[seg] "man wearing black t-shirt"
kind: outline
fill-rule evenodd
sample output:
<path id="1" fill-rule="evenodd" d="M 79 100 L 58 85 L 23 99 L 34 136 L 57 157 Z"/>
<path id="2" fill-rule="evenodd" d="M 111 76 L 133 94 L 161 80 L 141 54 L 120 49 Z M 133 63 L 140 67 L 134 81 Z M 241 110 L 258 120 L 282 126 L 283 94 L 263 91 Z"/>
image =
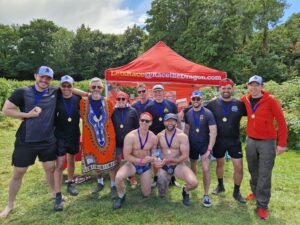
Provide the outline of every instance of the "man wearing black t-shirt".
<path id="1" fill-rule="evenodd" d="M 54 183 L 53 174 L 55 166 L 56 154 L 56 140 L 54 134 L 54 126 L 55 108 L 57 100 L 57 93 L 58 89 L 50 86 L 54 74 L 52 69 L 46 66 L 41 66 L 34 75 L 35 79 L 35 85 L 23 87 L 15 90 L 5 103 L 3 107 L 3 111 L 4 115 L 23 120 L 16 134 L 16 138 L 12 160 L 12 165 L 14 166 L 13 175 L 9 185 L 9 192 L 8 203 L 5 209 L 0 214 L 0 218 L 6 217 L 13 209 L 17 193 L 21 187 L 23 176 L 27 171 L 28 167 L 34 164 L 37 156 L 42 163 L 46 174 L 47 180 L 52 190 L 54 190 Z"/>
<path id="2" fill-rule="evenodd" d="M 214 99 L 209 102 L 206 107 L 212 111 L 215 117 L 217 123 L 218 133 L 215 145 L 213 149 L 213 155 L 217 160 L 216 173 L 218 180 L 218 184 L 217 188 L 213 192 L 213 194 L 217 194 L 225 191 L 223 182 L 224 168 L 224 160 L 225 152 L 228 151 L 230 156 L 231 156 L 234 169 L 234 187 L 233 198 L 242 203 L 246 202 L 242 196 L 240 192 L 240 187 L 242 180 L 243 176 L 242 149 L 240 139 L 240 121 L 242 117 L 246 115 L 245 107 L 243 102 L 239 100 L 232 97 L 234 89 L 234 85 L 233 81 L 229 79 L 225 79 L 220 82 L 220 97 Z"/>
<path id="3" fill-rule="evenodd" d="M 58 158 L 56 162 L 56 167 L 54 176 L 55 180 L 55 186 L 56 198 L 54 207 L 57 212 L 63 210 L 62 198 L 61 195 L 62 175 L 64 168 L 65 155 L 67 154 L 68 174 L 67 192 L 71 195 L 75 196 L 79 194 L 76 190 L 72 181 L 73 179 L 75 168 L 75 156 L 79 151 L 80 134 L 79 121 L 80 120 L 79 105 L 81 98 L 80 96 L 72 94 L 74 81 L 72 77 L 68 75 L 64 75 L 61 79 L 60 91 L 58 97 L 56 108 L 55 127 L 55 136 L 57 139 L 57 152 Z"/>
<path id="4" fill-rule="evenodd" d="M 203 183 L 204 191 L 203 202 L 202 202 L 205 207 L 210 207 L 212 204 L 208 194 L 209 190 L 210 182 L 209 157 L 216 140 L 217 130 L 215 118 L 210 110 L 202 106 L 203 98 L 203 93 L 197 90 L 191 94 L 192 108 L 186 113 L 185 118 L 186 119 L 185 132 L 189 138 L 190 150 L 189 155 L 191 164 L 191 168 L 195 175 L 197 175 L 197 162 L 199 158 L 199 155 L 201 155 L 202 168 L 203 178 Z"/>
<path id="5" fill-rule="evenodd" d="M 164 98 L 164 88 L 162 85 L 158 84 L 153 86 L 152 91 L 153 89 L 153 95 L 154 101 L 153 101 L 146 105 L 145 110 L 145 112 L 149 112 L 153 117 L 153 121 L 151 127 L 150 125 L 150 130 L 156 135 L 165 129 L 165 127 L 163 121 L 164 116 L 169 113 L 178 114 L 178 110 L 176 104 L 169 100 Z M 151 187 L 155 187 L 156 185 L 157 179 L 156 172 L 154 169 L 154 181 Z M 175 179 L 174 175 L 171 180 L 171 184 L 173 184 L 177 186 L 181 186 L 175 181 Z"/>

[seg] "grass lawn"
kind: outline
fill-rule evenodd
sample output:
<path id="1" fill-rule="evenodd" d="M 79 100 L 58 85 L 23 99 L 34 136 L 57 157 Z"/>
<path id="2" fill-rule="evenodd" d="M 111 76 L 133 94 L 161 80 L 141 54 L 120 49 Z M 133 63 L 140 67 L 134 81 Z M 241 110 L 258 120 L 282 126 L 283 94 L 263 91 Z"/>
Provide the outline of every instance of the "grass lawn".
<path id="1" fill-rule="evenodd" d="M 204 208 L 201 203 L 203 190 L 202 185 L 202 175 L 200 170 L 198 176 L 200 184 L 197 190 L 192 192 L 190 197 L 192 204 L 189 208 L 182 204 L 181 189 L 174 187 L 170 187 L 167 199 L 159 199 L 156 188 L 149 199 L 143 199 L 139 188 L 135 190 L 128 187 L 127 198 L 123 207 L 116 211 L 112 211 L 112 201 L 109 196 L 110 184 L 107 178 L 105 188 L 99 196 L 91 196 L 91 190 L 95 187 L 96 181 L 92 180 L 76 186 L 80 194 L 75 197 L 67 196 L 65 186 L 63 188 L 63 192 L 67 197 L 63 212 L 53 212 L 53 202 L 44 178 L 44 172 L 39 162 L 30 168 L 23 181 L 23 185 L 17 196 L 16 209 L 5 219 L 0 220 L 0 224 L 30 225 L 63 224 L 119 224 L 123 225 L 130 224 L 202 224 L 219 225 L 228 224 L 232 225 L 257 224 L 285 224 L 292 225 L 300 224 L 300 196 L 299 192 L 300 176 L 300 152 L 289 151 L 277 157 L 273 175 L 272 196 L 269 208 L 270 215 L 268 221 L 262 221 L 257 218 L 255 211 L 255 201 L 249 202 L 245 205 L 238 204 L 232 197 L 233 185 L 231 160 L 225 164 L 225 183 L 226 193 L 219 196 L 210 195 L 213 203 L 212 208 Z M 0 211 L 6 206 L 8 184 L 12 173 L 11 160 L 15 131 L 15 120 L 8 120 L 0 123 Z M 248 184 L 249 178 L 246 161 L 244 159 L 244 179 L 241 190 L 243 196 L 251 192 Z M 211 163 L 212 179 L 211 192 L 217 183 L 215 173 L 215 162 Z M 80 176 L 80 163 L 77 163 L 76 173 Z"/>

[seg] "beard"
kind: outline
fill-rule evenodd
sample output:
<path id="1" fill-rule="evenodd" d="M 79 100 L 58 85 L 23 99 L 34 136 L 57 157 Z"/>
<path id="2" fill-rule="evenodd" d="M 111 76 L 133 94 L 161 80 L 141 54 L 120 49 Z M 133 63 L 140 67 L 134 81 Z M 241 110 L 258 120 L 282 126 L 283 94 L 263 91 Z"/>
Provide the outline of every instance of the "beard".
<path id="1" fill-rule="evenodd" d="M 170 126 L 166 126 L 167 131 L 171 131 L 169 132 L 173 131 L 175 131 L 173 130 L 177 127 L 174 125 L 168 125 Z"/>

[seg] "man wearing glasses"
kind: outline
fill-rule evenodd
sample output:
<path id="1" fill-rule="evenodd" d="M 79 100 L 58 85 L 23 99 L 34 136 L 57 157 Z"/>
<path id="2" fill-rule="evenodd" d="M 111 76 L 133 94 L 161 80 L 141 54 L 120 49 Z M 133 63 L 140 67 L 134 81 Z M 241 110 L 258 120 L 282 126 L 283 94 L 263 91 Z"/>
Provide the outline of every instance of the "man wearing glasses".
<path id="1" fill-rule="evenodd" d="M 212 151 L 213 146 L 214 146 L 217 134 L 217 128 L 215 119 L 211 111 L 202 106 L 203 97 L 203 93 L 197 90 L 191 94 L 192 108 L 186 113 L 185 118 L 186 124 L 185 129 L 185 133 L 189 136 L 190 151 L 189 155 L 191 164 L 191 168 L 195 175 L 197 175 L 197 160 L 199 159 L 199 155 L 201 155 L 204 193 L 202 204 L 206 207 L 210 207 L 212 204 L 208 194 L 209 193 L 210 179 L 209 161 L 209 157 Z"/>
<path id="2" fill-rule="evenodd" d="M 57 156 L 56 167 L 54 175 L 55 183 L 55 191 L 56 193 L 54 209 L 57 211 L 63 211 L 61 188 L 62 175 L 64 168 L 65 155 L 67 154 L 68 171 L 68 175 L 67 192 L 73 196 L 77 196 L 78 194 L 73 183 L 73 179 L 75 168 L 75 156 L 79 151 L 80 136 L 79 119 L 80 121 L 79 104 L 82 97 L 72 93 L 74 87 L 73 85 L 74 81 L 72 77 L 68 75 L 64 75 L 66 76 L 61 77 L 61 81 L 60 90 L 57 101 L 55 117 L 55 131 L 54 133 L 57 140 Z"/>
<path id="3" fill-rule="evenodd" d="M 246 203 L 246 201 L 242 196 L 240 192 L 240 187 L 243 177 L 243 173 L 242 148 L 240 140 L 240 121 L 242 117 L 246 115 L 246 111 L 244 103 L 240 100 L 233 97 L 234 88 L 234 84 L 232 80 L 228 79 L 220 80 L 220 89 L 219 87 L 220 96 L 210 101 L 206 106 L 206 108 L 210 109 L 214 115 L 217 125 L 218 133 L 217 137 L 216 142 L 213 148 L 213 155 L 216 159 L 216 173 L 218 181 L 218 186 L 213 192 L 213 194 L 217 194 L 225 191 L 224 184 L 223 185 L 224 165 L 225 161 L 224 158 L 227 150 L 231 157 L 233 165 L 234 171 L 233 177 L 234 179 L 234 185 L 233 198 L 241 203 Z"/>
<path id="4" fill-rule="evenodd" d="M 186 166 L 185 162 L 188 158 L 189 150 L 189 143 L 187 135 L 180 130 L 176 127 L 178 120 L 176 114 L 169 113 L 164 116 L 164 123 L 165 129 L 158 134 L 158 139 L 161 150 L 162 159 L 156 159 L 153 163 L 154 167 L 158 169 L 158 189 L 160 197 L 165 197 L 167 189 L 169 185 L 172 176 L 176 177 L 183 180 L 185 184 L 182 189 L 183 205 L 190 206 L 189 192 L 195 189 L 198 185 L 197 177 L 188 166 Z"/>
<path id="5" fill-rule="evenodd" d="M 144 83 L 139 83 L 137 86 L 137 93 L 139 97 L 140 100 L 131 105 L 133 106 L 131 107 L 135 108 L 138 114 L 139 117 L 141 113 L 145 112 L 145 108 L 148 103 L 152 102 L 152 100 L 148 98 L 148 94 L 146 86 Z"/>
<path id="6" fill-rule="evenodd" d="M 102 174 L 103 171 L 109 171 L 111 183 L 111 194 L 114 195 L 115 191 L 115 171 L 114 169 L 117 165 L 115 151 L 115 132 L 111 118 L 113 111 L 113 103 L 101 95 L 103 90 L 103 85 L 100 78 L 95 77 L 90 80 L 89 89 L 91 93 L 88 97 L 82 98 L 80 105 L 80 114 L 83 122 L 82 127 L 83 154 L 82 163 L 82 172 L 85 173 L 95 170 L 97 171 L 97 186 L 93 193 L 95 194 L 101 191 L 104 186 L 104 182 Z"/>
<path id="7" fill-rule="evenodd" d="M 117 167 L 119 168 L 123 153 L 123 149 L 124 139 L 126 135 L 127 134 L 131 131 L 138 128 L 138 117 L 137 113 L 135 109 L 129 105 L 129 95 L 121 91 L 120 90 L 117 94 L 117 100 L 114 111 L 112 115 L 112 120 L 116 134 L 116 151 Z"/>
<path id="8" fill-rule="evenodd" d="M 123 150 L 124 152 L 124 157 L 127 161 L 118 171 L 116 177 L 116 182 L 118 197 L 113 205 L 113 209 L 117 209 L 121 207 L 125 199 L 125 185 L 124 181 L 130 176 L 132 176 L 136 174 L 140 175 L 141 187 L 142 193 L 144 197 L 148 197 L 151 192 L 151 163 L 155 160 L 150 151 L 156 148 L 158 140 L 155 134 L 149 130 L 153 119 L 150 113 L 145 112 L 140 115 L 139 124 L 139 128 L 132 131 L 128 133 L 125 137 Z"/>

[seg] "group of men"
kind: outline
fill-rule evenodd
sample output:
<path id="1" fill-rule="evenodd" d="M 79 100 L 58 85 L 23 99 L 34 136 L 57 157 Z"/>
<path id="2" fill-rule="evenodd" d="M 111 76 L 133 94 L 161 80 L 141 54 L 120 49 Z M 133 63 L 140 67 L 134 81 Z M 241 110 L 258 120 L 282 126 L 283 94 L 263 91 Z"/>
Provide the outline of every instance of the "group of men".
<path id="1" fill-rule="evenodd" d="M 283 113 L 277 100 L 268 93 L 262 90 L 263 84 L 262 78 L 256 75 L 250 78 L 247 85 L 249 93 L 240 100 L 233 97 L 234 83 L 229 79 L 220 80 L 220 96 L 204 104 L 203 93 L 198 90 L 194 91 L 190 97 L 191 105 L 185 112 L 183 117 L 185 124 L 184 130 L 180 129 L 182 115 L 178 111 L 176 104 L 164 97 L 164 87 L 160 84 L 152 86 L 153 100 L 149 99 L 146 84 L 138 84 L 137 91 L 140 100 L 130 106 L 128 94 L 121 91 L 117 93 L 115 106 L 112 100 L 102 96 L 103 86 L 101 79 L 95 78 L 90 80 L 88 93 L 74 88 L 74 79 L 66 74 L 61 79 L 61 84 L 59 88 L 50 85 L 53 79 L 53 70 L 46 66 L 41 66 L 34 75 L 36 84 L 15 90 L 3 105 L 3 113 L 7 116 L 21 119 L 22 122 L 16 136 L 15 146 L 12 158 L 13 174 L 9 186 L 8 206 L 0 213 L 0 217 L 6 217 L 13 209 L 17 193 L 22 183 L 22 179 L 29 166 L 34 164 L 36 157 L 41 161 L 55 201 L 54 208 L 57 212 L 63 210 L 61 188 L 64 157 L 67 153 L 68 171 L 67 193 L 74 196 L 78 195 L 73 182 L 75 165 L 74 155 L 78 153 L 80 136 L 79 119 L 82 118 L 82 172 L 86 173 L 95 170 L 97 174 L 97 185 L 93 193 L 99 193 L 104 187 L 103 171 L 109 171 L 111 186 L 111 195 L 115 200 L 112 208 L 117 209 L 123 205 L 126 196 L 125 181 L 129 178 L 135 182 L 135 175 L 139 175 L 143 196 L 148 197 L 153 186 L 157 185 L 159 196 L 165 197 L 169 185 L 176 182 L 175 176 L 185 182 L 182 188 L 182 200 L 184 205 L 190 206 L 189 192 L 197 188 L 197 161 L 201 155 L 204 193 L 202 203 L 206 208 L 212 205 L 209 195 L 210 180 L 209 159 L 211 154 L 217 159 L 216 174 L 219 182 L 212 194 L 217 194 L 225 191 L 223 180 L 225 151 L 228 151 L 233 163 L 234 173 L 234 185 L 233 198 L 242 203 L 255 198 L 258 217 L 265 220 L 268 216 L 268 205 L 270 198 L 272 170 L 276 155 L 286 151 L 287 128 Z M 243 115 L 248 117 L 247 127 L 246 154 L 251 178 L 250 182 L 252 193 L 245 200 L 240 193 L 240 187 L 243 177 L 242 150 L 240 138 L 240 121 Z M 274 119 L 278 125 L 278 143 L 276 148 L 277 137 Z M 190 168 L 184 163 L 190 159 Z M 122 158 L 127 162 L 121 166 Z M 152 181 L 152 171 L 154 175 L 154 185 Z"/>

